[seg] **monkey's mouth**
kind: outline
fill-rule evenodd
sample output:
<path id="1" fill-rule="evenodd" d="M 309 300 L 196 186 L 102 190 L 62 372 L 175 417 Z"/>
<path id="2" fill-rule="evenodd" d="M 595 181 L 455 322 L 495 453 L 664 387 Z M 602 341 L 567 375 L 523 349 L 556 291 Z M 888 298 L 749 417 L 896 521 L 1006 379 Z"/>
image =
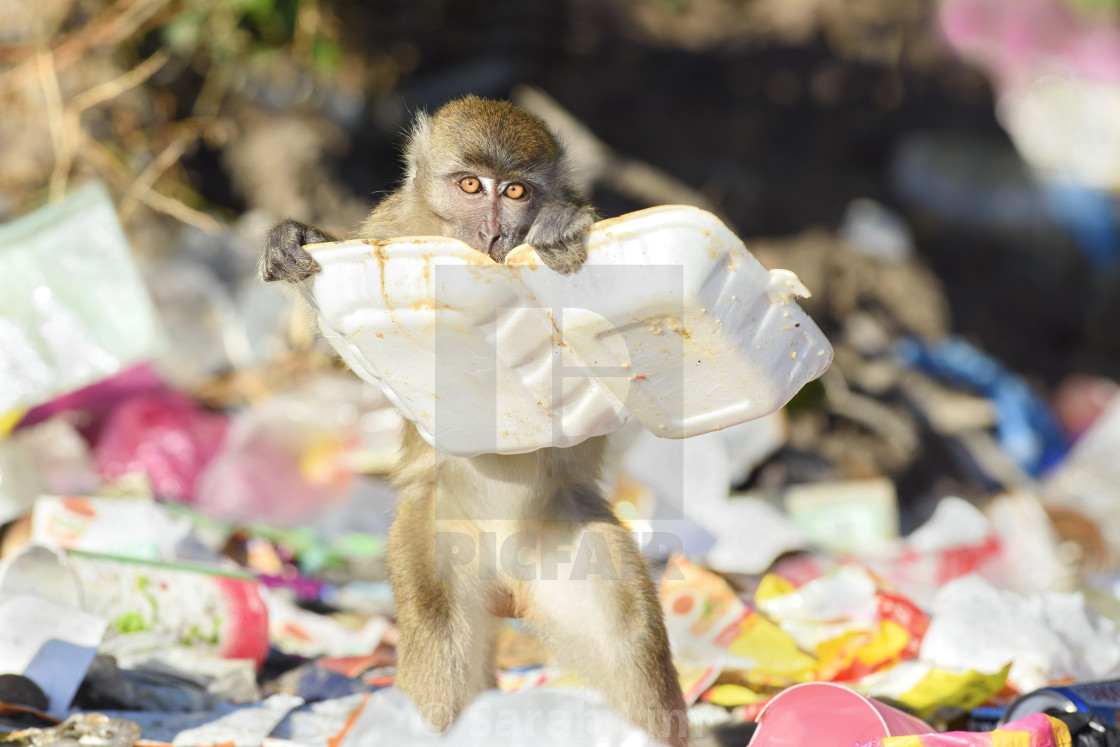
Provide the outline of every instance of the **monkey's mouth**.
<path id="1" fill-rule="evenodd" d="M 501 233 L 496 235 L 481 235 L 461 236 L 457 237 L 473 249 L 488 256 L 497 263 L 502 263 L 505 259 L 516 246 L 517 242 L 510 240 L 517 237 L 511 237 Z"/>
<path id="2" fill-rule="evenodd" d="M 489 251 L 485 251 L 482 253 L 488 254 L 496 263 L 502 263 L 511 250 L 511 247 L 507 246 L 506 242 L 498 240 L 489 249 Z"/>

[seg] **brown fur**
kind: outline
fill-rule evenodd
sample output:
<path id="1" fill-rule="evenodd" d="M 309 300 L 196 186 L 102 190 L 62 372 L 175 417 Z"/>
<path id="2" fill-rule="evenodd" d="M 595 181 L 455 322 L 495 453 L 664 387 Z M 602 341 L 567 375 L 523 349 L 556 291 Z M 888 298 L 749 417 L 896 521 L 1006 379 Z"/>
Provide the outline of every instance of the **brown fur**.
<path id="1" fill-rule="evenodd" d="M 435 451 L 409 426 L 395 482 L 399 490 L 398 512 L 390 533 L 389 560 L 400 630 L 396 687 L 407 693 L 434 726 L 445 730 L 478 692 L 495 685 L 494 650 L 499 611 L 514 609 L 533 624 L 564 663 L 578 670 L 621 715 L 674 747 L 687 744 L 687 719 L 656 591 L 631 534 L 615 517 L 598 487 L 605 443 L 600 437 L 566 449 L 542 449 L 528 454 L 455 457 Z M 406 172 L 403 184 L 372 211 L 358 233 L 362 238 L 383 239 L 405 235 L 454 235 L 499 260 L 526 238 L 550 267 L 562 273 L 577 271 L 586 257 L 581 238 L 596 217 L 586 198 L 576 193 L 566 175 L 563 149 L 541 120 L 513 105 L 469 96 L 447 104 L 432 116 L 418 115 L 405 147 Z M 263 278 L 297 283 L 321 269 L 301 245 L 331 238 L 311 227 L 288 220 L 271 232 L 262 262 Z M 467 195 L 456 186 L 465 174 L 496 187 L 489 194 Z M 505 199 L 497 189 L 514 181 L 527 187 L 525 200 Z"/>
<path id="2" fill-rule="evenodd" d="M 494 685 L 493 650 L 498 620 L 493 613 L 493 599 L 507 597 L 564 663 L 583 675 L 588 684 L 600 690 L 610 706 L 660 740 L 675 746 L 687 744 L 687 716 L 670 651 L 657 593 L 630 532 L 617 520 L 597 488 L 605 438 L 595 438 L 568 449 L 544 449 L 528 454 L 463 458 L 435 452 L 410 426 L 395 481 L 400 491 L 397 517 L 389 538 L 389 562 L 400 630 L 397 687 L 409 695 L 432 724 L 442 731 L 477 693 Z M 528 579 L 498 560 L 497 574 L 489 573 L 481 561 L 485 533 L 495 534 L 498 547 L 506 537 L 521 536 L 534 563 Z M 584 544 L 595 547 L 598 573 L 579 574 L 574 563 L 557 562 L 557 573 L 547 574 L 544 547 L 555 547 L 568 558 L 577 559 Z M 437 542 L 452 534 L 474 550 L 470 562 L 441 567 Z M 499 518 L 493 518 L 493 506 L 500 506 Z"/>

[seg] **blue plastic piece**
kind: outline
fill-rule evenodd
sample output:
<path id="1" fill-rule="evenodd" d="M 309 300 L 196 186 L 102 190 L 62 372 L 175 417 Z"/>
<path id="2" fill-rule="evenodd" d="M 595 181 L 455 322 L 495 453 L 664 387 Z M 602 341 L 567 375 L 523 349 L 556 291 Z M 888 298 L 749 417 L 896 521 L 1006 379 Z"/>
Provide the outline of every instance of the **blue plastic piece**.
<path id="1" fill-rule="evenodd" d="M 948 337 L 930 345 L 913 338 L 904 338 L 895 345 L 895 355 L 903 363 L 944 381 L 972 389 L 991 400 L 996 413 L 996 435 L 1001 446 L 1020 467 L 1033 476 L 1039 475 L 1062 460 L 1069 447 L 1069 442 L 1050 406 L 1033 391 L 1021 377 L 1007 370 L 998 361 L 958 337 Z"/>
<path id="2" fill-rule="evenodd" d="M 1096 272 L 1111 273 L 1120 263 L 1120 211 L 1115 198 L 1107 192 L 1074 182 L 1058 182 L 1047 185 L 1046 190 L 1047 205 L 1054 220 L 1068 230 Z"/>

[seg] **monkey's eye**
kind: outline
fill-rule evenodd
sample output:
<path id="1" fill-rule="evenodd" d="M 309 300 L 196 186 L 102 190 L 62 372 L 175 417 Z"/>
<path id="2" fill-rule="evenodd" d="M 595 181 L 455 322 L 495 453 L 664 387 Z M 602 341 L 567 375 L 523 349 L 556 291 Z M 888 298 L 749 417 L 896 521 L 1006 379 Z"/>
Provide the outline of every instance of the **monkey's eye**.
<path id="1" fill-rule="evenodd" d="M 524 197 L 526 193 L 526 188 L 521 183 L 511 183 L 505 188 L 504 195 L 512 199 L 518 200 Z"/>
<path id="2" fill-rule="evenodd" d="M 459 187 L 465 192 L 469 194 L 474 194 L 478 192 L 481 187 L 481 183 L 479 179 L 474 177 L 465 177 L 458 182 Z"/>

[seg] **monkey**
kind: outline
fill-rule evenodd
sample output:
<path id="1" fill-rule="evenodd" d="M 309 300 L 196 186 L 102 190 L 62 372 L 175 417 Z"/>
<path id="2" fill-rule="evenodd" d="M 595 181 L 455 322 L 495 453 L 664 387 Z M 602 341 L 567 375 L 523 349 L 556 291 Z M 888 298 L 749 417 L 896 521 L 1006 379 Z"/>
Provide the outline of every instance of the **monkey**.
<path id="1" fill-rule="evenodd" d="M 468 96 L 443 105 L 434 116 L 418 114 L 405 144 L 406 173 L 403 185 L 375 206 L 356 234 L 362 238 L 380 240 L 405 235 L 436 235 L 453 237 L 500 262 L 520 243 L 530 243 L 548 267 L 565 275 L 576 270 L 587 257 L 580 238 L 598 218 L 593 207 L 571 185 L 560 143 L 539 118 L 510 103 Z M 270 230 L 261 266 L 263 280 L 299 283 L 322 268 L 302 246 L 336 240 L 332 235 L 298 221 L 287 220 Z"/>
<path id="2" fill-rule="evenodd" d="M 393 479 L 398 495 L 396 514 L 388 538 L 388 562 L 399 628 L 397 688 L 407 694 L 434 728 L 445 731 L 476 694 L 496 686 L 494 647 L 501 616 L 522 616 L 560 659 L 601 692 L 607 705 L 660 741 L 679 747 L 688 744 L 687 714 L 656 589 L 634 539 L 604 499 L 601 487 L 606 435 L 570 447 L 550 447 L 523 454 L 459 457 L 437 451 L 409 424 Z M 578 272 L 587 257 L 581 238 L 597 218 L 593 206 L 571 185 L 564 148 L 542 120 L 508 102 L 468 96 L 446 104 L 431 115 L 419 112 L 405 141 L 403 184 L 374 207 L 357 232 L 361 238 L 382 239 L 405 235 L 454 236 L 498 262 L 523 241 L 533 246 L 544 263 L 559 273 Z M 270 231 L 261 264 L 262 279 L 298 283 L 322 269 L 302 245 L 335 240 L 332 235 L 289 219 Z"/>

